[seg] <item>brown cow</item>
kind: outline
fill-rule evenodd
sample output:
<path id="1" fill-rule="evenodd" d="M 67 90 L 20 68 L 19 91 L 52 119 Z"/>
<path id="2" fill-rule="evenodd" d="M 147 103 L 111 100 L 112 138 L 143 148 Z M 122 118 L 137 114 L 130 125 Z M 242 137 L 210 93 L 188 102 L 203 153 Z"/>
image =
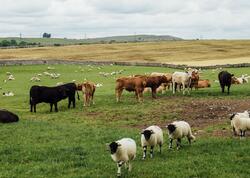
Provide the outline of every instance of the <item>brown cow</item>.
<path id="1" fill-rule="evenodd" d="M 146 82 L 146 87 L 152 88 L 151 89 L 152 93 L 152 97 L 155 98 L 156 98 L 156 92 L 158 91 L 156 91 L 159 86 L 161 86 L 162 83 L 168 83 L 169 81 L 167 77 L 165 75 L 161 76 L 153 76 L 139 75 L 135 75 L 145 80 Z"/>
<path id="2" fill-rule="evenodd" d="M 124 89 L 130 92 L 133 91 L 135 92 L 136 97 L 137 101 L 142 102 L 143 100 L 143 91 L 146 85 L 145 79 L 138 77 L 121 77 L 116 80 L 116 89 L 115 87 L 116 98 L 117 102 L 119 102 L 121 97 L 122 92 Z"/>
<path id="3" fill-rule="evenodd" d="M 231 80 L 231 84 L 240 84 L 240 82 L 237 77 L 233 76 L 232 76 Z"/>
<path id="4" fill-rule="evenodd" d="M 78 84 L 77 86 L 77 90 L 81 90 L 83 94 L 84 107 L 85 106 L 90 106 L 91 102 L 92 102 L 93 105 L 94 103 L 94 99 L 93 101 L 95 90 L 96 88 L 94 83 L 87 81 L 89 82 L 85 82 L 81 84 Z"/>
<path id="5" fill-rule="evenodd" d="M 206 88 L 211 86 L 210 81 L 206 79 L 207 80 L 199 80 L 198 83 L 198 88 Z"/>
<path id="6" fill-rule="evenodd" d="M 191 84 L 190 85 L 191 91 L 194 86 L 196 90 L 197 88 L 198 90 L 198 86 L 199 76 L 198 71 L 192 71 L 191 76 Z"/>

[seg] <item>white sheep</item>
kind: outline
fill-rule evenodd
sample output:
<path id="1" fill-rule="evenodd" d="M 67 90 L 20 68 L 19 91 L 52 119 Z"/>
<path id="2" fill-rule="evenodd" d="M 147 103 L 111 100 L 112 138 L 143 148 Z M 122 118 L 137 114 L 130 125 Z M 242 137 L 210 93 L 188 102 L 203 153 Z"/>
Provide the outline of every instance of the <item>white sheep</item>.
<path id="1" fill-rule="evenodd" d="M 191 140 L 195 140 L 195 136 L 193 135 L 192 134 L 190 125 L 187 122 L 183 121 L 174 121 L 174 122 L 166 126 L 167 127 L 170 141 L 169 148 L 172 148 L 172 143 L 174 139 L 177 139 L 177 149 L 179 149 L 181 145 L 181 138 L 185 137 L 185 135 L 188 139 L 190 145 L 191 144 Z"/>
<path id="2" fill-rule="evenodd" d="M 130 138 L 123 138 L 123 139 L 113 142 L 108 145 L 109 149 L 110 150 L 112 159 L 117 163 L 118 170 L 117 172 L 117 176 L 121 176 L 121 167 L 125 162 L 125 166 L 127 166 L 128 163 L 128 169 L 130 172 L 132 168 L 131 163 L 130 161 L 134 160 L 136 156 L 136 144 L 134 140 Z"/>
<path id="3" fill-rule="evenodd" d="M 245 136 L 245 132 L 248 130 L 250 130 L 250 121 L 249 117 L 244 117 L 238 116 L 240 117 L 235 117 L 231 120 L 231 124 L 233 127 L 235 134 L 240 135 L 241 138 Z"/>
<path id="4" fill-rule="evenodd" d="M 153 158 L 153 148 L 157 145 L 159 145 L 160 149 L 160 153 L 161 153 L 161 149 L 163 142 L 163 133 L 161 128 L 157 126 L 154 125 L 147 128 L 141 132 L 141 145 L 143 149 L 143 159 L 147 158 L 146 157 L 147 146 L 150 146 L 150 157 Z"/>
<path id="5" fill-rule="evenodd" d="M 234 113 L 230 116 L 231 124 L 233 131 L 233 132 L 235 136 L 239 134 L 236 130 L 235 127 L 235 123 L 236 123 L 235 119 L 243 117 L 241 118 L 248 118 L 249 120 L 250 116 L 250 112 L 246 110 L 247 111 L 245 111 L 241 113 Z"/>
<path id="6" fill-rule="evenodd" d="M 14 76 L 11 74 L 10 76 L 9 74 L 8 80 L 15 80 Z"/>

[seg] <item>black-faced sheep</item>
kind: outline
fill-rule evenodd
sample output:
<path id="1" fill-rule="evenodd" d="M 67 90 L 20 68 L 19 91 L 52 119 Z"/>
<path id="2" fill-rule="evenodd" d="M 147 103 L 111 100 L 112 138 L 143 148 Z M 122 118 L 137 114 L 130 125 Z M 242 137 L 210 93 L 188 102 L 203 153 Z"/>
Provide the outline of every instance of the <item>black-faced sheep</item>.
<path id="1" fill-rule="evenodd" d="M 136 156 L 136 144 L 134 140 L 130 138 L 123 138 L 123 139 L 110 143 L 108 146 L 111 153 L 111 156 L 112 158 L 117 164 L 118 169 L 117 174 L 118 177 L 121 176 L 121 167 L 125 162 L 125 167 L 127 163 L 128 165 L 128 169 L 130 172 L 132 168 L 131 163 L 130 161 L 134 160 Z"/>
<path id="2" fill-rule="evenodd" d="M 192 135 L 191 128 L 189 124 L 187 122 L 183 121 L 176 121 L 166 126 L 167 127 L 170 141 L 169 148 L 172 148 L 172 143 L 174 139 L 177 139 L 177 149 L 179 149 L 181 145 L 181 138 L 185 137 L 185 136 L 187 137 L 190 144 L 191 144 L 191 140 L 195 140 L 195 136 Z"/>
<path id="3" fill-rule="evenodd" d="M 151 150 L 150 151 L 150 157 L 153 158 L 153 148 L 157 145 L 159 145 L 160 149 L 160 153 L 161 153 L 161 149 L 163 142 L 163 133 L 161 128 L 157 126 L 150 126 L 141 132 L 141 145 L 143 149 L 143 159 L 147 158 L 146 157 L 147 146 L 150 146 Z"/>
<path id="4" fill-rule="evenodd" d="M 241 117 L 244 118 L 250 118 L 250 112 L 246 110 L 247 111 L 245 111 L 241 113 L 234 113 L 230 116 L 231 124 L 233 131 L 233 132 L 235 136 L 241 134 L 237 132 L 236 133 L 235 126 L 236 123 L 234 119 L 237 118 Z"/>

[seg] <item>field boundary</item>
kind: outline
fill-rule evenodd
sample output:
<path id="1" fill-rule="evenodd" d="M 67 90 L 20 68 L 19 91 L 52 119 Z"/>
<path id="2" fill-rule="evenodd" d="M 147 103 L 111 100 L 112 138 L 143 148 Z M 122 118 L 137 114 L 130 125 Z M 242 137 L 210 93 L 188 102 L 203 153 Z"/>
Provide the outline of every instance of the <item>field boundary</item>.
<path id="1" fill-rule="evenodd" d="M 204 66 L 184 65 L 176 64 L 160 63 L 154 62 L 156 63 L 144 62 L 133 62 L 113 61 L 101 61 L 81 60 L 32 60 L 34 59 L 28 60 L 6 60 L 0 59 L 0 66 L 4 66 L 21 65 L 41 65 L 45 64 L 49 65 L 58 64 L 67 64 L 86 65 L 112 65 L 131 66 L 137 66 L 156 67 L 163 67 L 179 69 L 183 69 L 189 67 L 193 68 L 210 69 L 221 68 L 219 67 L 226 68 L 233 68 L 246 67 L 250 67 L 250 63 L 229 64 L 211 65 Z"/>

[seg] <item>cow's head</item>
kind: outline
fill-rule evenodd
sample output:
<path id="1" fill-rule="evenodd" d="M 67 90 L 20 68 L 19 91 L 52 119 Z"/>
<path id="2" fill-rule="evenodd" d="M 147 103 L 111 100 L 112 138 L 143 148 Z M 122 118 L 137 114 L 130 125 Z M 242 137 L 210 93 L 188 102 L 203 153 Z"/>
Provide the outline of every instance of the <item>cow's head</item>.
<path id="1" fill-rule="evenodd" d="M 154 134 L 153 130 L 145 130 L 142 132 L 140 133 L 143 134 L 146 140 L 149 140 L 152 134 Z"/>
<path id="2" fill-rule="evenodd" d="M 77 90 L 81 91 L 82 89 L 82 84 L 77 84 Z"/>
<path id="3" fill-rule="evenodd" d="M 111 154 L 117 153 L 116 152 L 119 146 L 121 146 L 121 144 L 116 142 L 113 142 L 109 144 L 109 147 Z"/>
<path id="4" fill-rule="evenodd" d="M 167 124 L 167 129 L 168 129 L 170 134 L 174 132 L 176 130 L 176 126 L 173 124 L 169 124 L 168 126 Z"/>

